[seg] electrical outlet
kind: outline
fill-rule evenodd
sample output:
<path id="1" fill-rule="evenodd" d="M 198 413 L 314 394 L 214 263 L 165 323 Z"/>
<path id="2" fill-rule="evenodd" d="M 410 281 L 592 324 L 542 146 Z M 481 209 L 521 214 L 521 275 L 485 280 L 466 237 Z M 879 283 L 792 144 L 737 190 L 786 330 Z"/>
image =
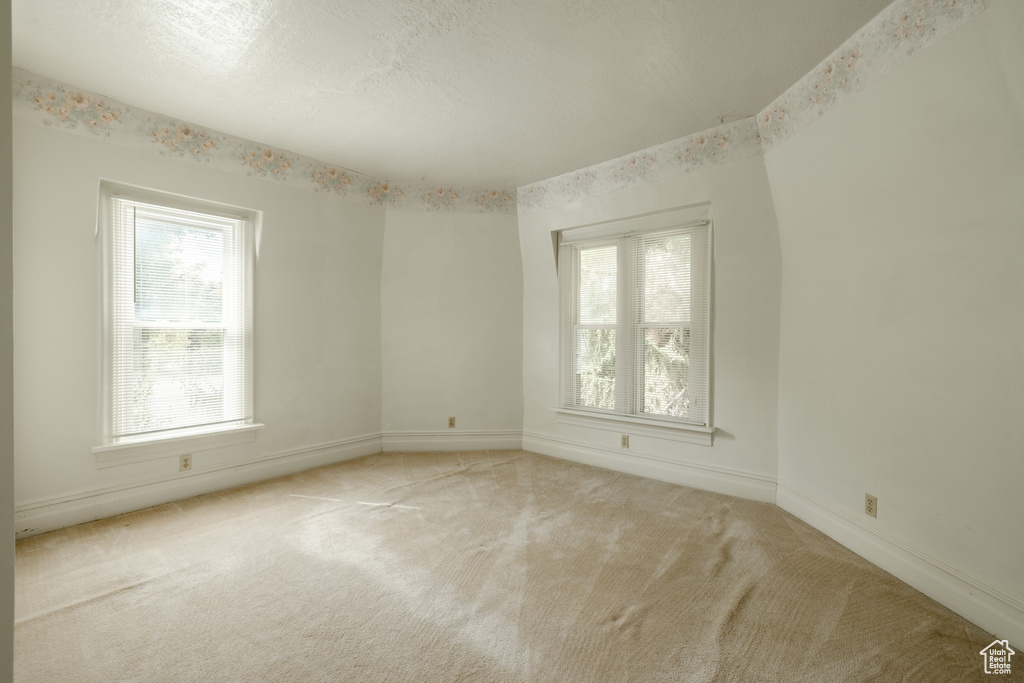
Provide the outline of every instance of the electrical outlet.
<path id="1" fill-rule="evenodd" d="M 877 498 L 871 494 L 865 493 L 865 513 L 873 518 L 877 518 Z"/>
<path id="2" fill-rule="evenodd" d="M 625 434 L 621 434 L 621 447 L 624 448 L 629 448 L 629 435 Z"/>
<path id="3" fill-rule="evenodd" d="M 453 416 L 448 418 L 448 427 L 450 428 L 454 428 L 455 426 L 456 418 Z"/>
<path id="4" fill-rule="evenodd" d="M 192 466 L 192 458 L 191 454 L 185 454 L 180 456 L 179 461 L 179 471 L 184 471 L 191 470 Z"/>

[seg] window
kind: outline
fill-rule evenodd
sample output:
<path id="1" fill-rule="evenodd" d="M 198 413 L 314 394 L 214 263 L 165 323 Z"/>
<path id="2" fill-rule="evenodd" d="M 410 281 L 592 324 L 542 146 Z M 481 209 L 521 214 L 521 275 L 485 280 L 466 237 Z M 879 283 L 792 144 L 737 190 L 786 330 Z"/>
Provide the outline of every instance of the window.
<path id="1" fill-rule="evenodd" d="M 104 408 L 103 443 L 108 446 L 222 431 L 253 423 L 252 360 L 252 271 L 255 212 L 103 182 L 101 199 L 104 252 Z"/>
<path id="2" fill-rule="evenodd" d="M 709 393 L 710 225 L 706 207 L 649 214 L 631 219 L 561 231 L 559 251 L 559 276 L 562 289 L 562 408 L 636 417 L 709 428 Z"/>

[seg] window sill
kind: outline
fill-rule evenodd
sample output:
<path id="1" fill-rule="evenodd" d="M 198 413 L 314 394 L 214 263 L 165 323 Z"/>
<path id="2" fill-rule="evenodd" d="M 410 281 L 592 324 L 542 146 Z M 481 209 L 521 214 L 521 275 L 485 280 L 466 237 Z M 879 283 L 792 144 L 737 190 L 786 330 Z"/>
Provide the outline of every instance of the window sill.
<path id="1" fill-rule="evenodd" d="M 105 468 L 151 460 L 171 455 L 177 455 L 249 443 L 255 441 L 256 431 L 265 427 L 261 422 L 231 426 L 205 432 L 163 437 L 155 439 L 130 441 L 93 447 L 92 451 L 96 457 L 98 468 Z"/>
<path id="2" fill-rule="evenodd" d="M 560 423 L 584 427 L 639 435 L 712 447 L 715 427 L 683 423 L 638 416 L 588 411 L 570 408 L 560 407 L 555 409 Z"/>

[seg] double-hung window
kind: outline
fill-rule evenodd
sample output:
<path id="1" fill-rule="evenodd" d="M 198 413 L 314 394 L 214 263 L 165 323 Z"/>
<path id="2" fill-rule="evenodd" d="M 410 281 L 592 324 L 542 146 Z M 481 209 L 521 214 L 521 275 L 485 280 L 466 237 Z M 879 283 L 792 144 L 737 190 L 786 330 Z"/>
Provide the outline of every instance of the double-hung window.
<path id="1" fill-rule="evenodd" d="M 706 207 L 649 214 L 626 220 L 563 230 L 560 235 L 559 274 L 561 288 L 562 408 L 600 414 L 650 418 L 664 424 L 709 428 L 710 246 L 710 222 Z"/>
<path id="2" fill-rule="evenodd" d="M 104 251 L 104 395 L 103 444 L 109 446 L 223 431 L 253 423 L 253 341 L 252 308 L 253 248 L 255 214 L 246 210 L 104 183 L 101 192 Z"/>

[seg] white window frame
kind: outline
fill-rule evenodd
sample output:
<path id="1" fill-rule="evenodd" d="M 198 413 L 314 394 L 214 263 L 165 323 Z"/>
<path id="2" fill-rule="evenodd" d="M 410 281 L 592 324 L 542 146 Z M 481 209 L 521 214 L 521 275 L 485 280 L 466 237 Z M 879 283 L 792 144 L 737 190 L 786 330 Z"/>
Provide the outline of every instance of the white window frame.
<path id="1" fill-rule="evenodd" d="M 712 446 L 711 332 L 711 271 L 713 238 L 710 206 L 702 204 L 561 230 L 557 235 L 560 296 L 560 399 L 556 410 L 562 423 L 613 431 L 629 429 L 632 433 Z M 637 320 L 632 305 L 635 292 L 627 291 L 629 269 L 635 260 L 630 252 L 631 238 L 640 235 L 654 235 L 682 229 L 706 230 L 704 237 L 703 271 L 695 272 L 691 320 L 701 320 L 691 332 L 690 367 L 698 367 L 704 382 L 693 400 L 703 403 L 702 410 L 708 419 L 700 421 L 642 413 L 642 392 L 636 387 L 642 376 L 642 358 L 636 358 L 632 350 L 645 325 Z M 575 377 L 576 275 L 569 249 L 596 247 L 605 244 L 619 244 L 617 297 L 619 314 L 616 324 L 616 409 L 612 410 L 575 405 Z"/>
<path id="2" fill-rule="evenodd" d="M 261 212 L 104 180 L 100 184 L 100 195 L 97 231 L 99 242 L 102 293 L 100 411 L 99 445 L 92 449 L 100 467 L 131 463 L 178 453 L 186 453 L 252 442 L 256 431 L 264 426 L 254 420 L 253 379 L 253 278 L 257 237 Z M 242 312 L 241 328 L 231 328 L 242 337 L 241 357 L 243 390 L 237 400 L 238 412 L 230 419 L 208 424 L 123 436 L 115 436 L 114 346 L 127 329 L 133 329 L 134 322 L 117 324 L 116 308 L 118 293 L 126 290 L 117 284 L 134 276 L 134 265 L 124 258 L 115 258 L 115 202 L 117 198 L 174 210 L 186 211 L 238 221 L 230 234 L 240 248 L 240 260 L 226 265 L 231 281 L 225 283 L 226 296 L 232 291 L 240 291 Z"/>

